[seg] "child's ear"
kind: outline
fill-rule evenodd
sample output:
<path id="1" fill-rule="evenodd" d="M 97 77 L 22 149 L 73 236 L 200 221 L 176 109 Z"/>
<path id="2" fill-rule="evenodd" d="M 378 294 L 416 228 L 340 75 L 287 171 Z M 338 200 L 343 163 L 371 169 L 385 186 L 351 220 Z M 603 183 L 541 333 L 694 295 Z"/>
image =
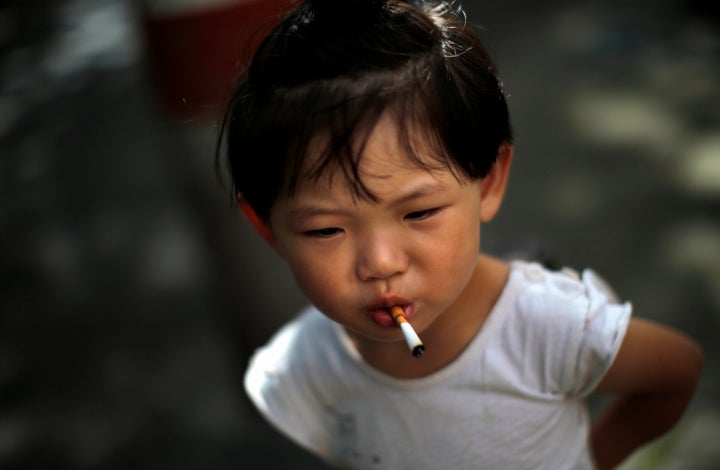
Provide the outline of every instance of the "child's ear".
<path id="1" fill-rule="evenodd" d="M 491 220 L 497 213 L 503 199 L 509 176 L 511 163 L 514 152 L 514 148 L 512 144 L 506 141 L 501 144 L 498 150 L 498 154 L 495 162 L 489 173 L 481 180 L 481 222 L 486 222 Z"/>
<path id="2" fill-rule="evenodd" d="M 243 214 L 257 233 L 277 252 L 277 243 L 269 224 L 261 219 L 250 205 L 242 200 L 241 196 L 237 196 L 237 203 L 238 207 Z"/>

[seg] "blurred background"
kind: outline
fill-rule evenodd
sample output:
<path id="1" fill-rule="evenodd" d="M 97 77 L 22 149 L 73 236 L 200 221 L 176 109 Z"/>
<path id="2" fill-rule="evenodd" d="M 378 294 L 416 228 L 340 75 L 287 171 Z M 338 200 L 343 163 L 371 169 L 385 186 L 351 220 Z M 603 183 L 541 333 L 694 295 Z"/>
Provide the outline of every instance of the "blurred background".
<path id="1" fill-rule="evenodd" d="M 1 0 L 0 5 L 0 469 L 137 469 L 324 468 L 316 461 L 277 436 L 252 410 L 242 392 L 242 374 L 249 355 L 304 304 L 287 271 L 240 217 L 214 175 L 213 160 L 223 104 L 234 75 L 257 40 L 288 5 L 287 0 Z M 499 217 L 484 228 L 484 249 L 498 253 L 531 253 L 577 269 L 590 265 L 610 281 L 622 297 L 633 301 L 636 314 L 679 328 L 697 339 L 705 349 L 707 364 L 699 390 L 683 421 L 667 436 L 642 450 L 622 467 L 626 469 L 720 469 L 720 343 L 715 339 L 720 327 L 720 9 L 717 0 L 464 1 L 464 6 L 497 60 L 509 100 L 516 136 L 516 154 L 509 192 Z"/>

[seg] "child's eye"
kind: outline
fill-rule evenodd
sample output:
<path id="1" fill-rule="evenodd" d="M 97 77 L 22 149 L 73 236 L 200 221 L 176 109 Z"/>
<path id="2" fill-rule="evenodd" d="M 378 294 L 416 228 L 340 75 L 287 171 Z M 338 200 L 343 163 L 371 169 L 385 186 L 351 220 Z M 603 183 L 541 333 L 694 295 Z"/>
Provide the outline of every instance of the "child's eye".
<path id="1" fill-rule="evenodd" d="M 416 221 L 423 220 L 432 216 L 438 213 L 442 208 L 433 208 L 424 210 L 416 211 L 409 213 L 405 216 L 406 220 Z"/>
<path id="2" fill-rule="evenodd" d="M 324 238 L 329 238 L 341 233 L 342 229 L 335 227 L 326 228 L 311 230 L 304 232 L 304 234 L 311 237 Z"/>

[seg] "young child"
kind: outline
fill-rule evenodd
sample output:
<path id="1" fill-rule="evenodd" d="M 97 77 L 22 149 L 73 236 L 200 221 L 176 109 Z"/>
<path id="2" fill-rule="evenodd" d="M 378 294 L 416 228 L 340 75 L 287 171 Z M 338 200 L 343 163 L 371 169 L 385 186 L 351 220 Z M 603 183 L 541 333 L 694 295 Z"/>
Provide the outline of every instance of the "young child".
<path id="1" fill-rule="evenodd" d="M 501 205 L 513 156 L 508 109 L 493 62 L 455 4 L 401 0 L 307 0 L 286 16 L 262 43 L 232 100 L 224 126 L 227 138 L 227 160 L 239 206 L 265 240 L 287 263 L 312 306 L 283 328 L 252 360 L 245 377 L 246 392 L 268 420 L 290 438 L 333 465 L 366 469 L 549 469 L 610 468 L 676 423 L 690 400 L 702 369 L 703 356 L 697 345 L 683 335 L 648 321 L 630 318 L 630 304 L 620 302 L 594 272 L 550 271 L 537 264 L 519 261 L 508 263 L 479 252 L 481 224 L 492 219 Z M 389 310 L 398 305 L 428 350 L 420 359 L 413 356 Z M 583 400 L 592 393 L 611 393 L 615 400 L 591 424 Z"/>

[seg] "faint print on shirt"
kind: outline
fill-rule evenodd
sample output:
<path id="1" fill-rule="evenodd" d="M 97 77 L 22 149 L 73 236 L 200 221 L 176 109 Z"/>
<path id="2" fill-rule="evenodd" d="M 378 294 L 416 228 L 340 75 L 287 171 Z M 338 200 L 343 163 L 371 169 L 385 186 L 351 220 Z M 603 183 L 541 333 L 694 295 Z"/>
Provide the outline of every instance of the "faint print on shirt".
<path id="1" fill-rule="evenodd" d="M 335 428 L 337 439 L 335 450 L 341 461 L 347 462 L 364 460 L 363 455 L 357 448 L 357 421 L 355 413 L 342 413 L 327 405 L 326 410 L 333 418 L 335 422 Z M 377 465 L 381 464 L 381 459 L 378 455 L 372 454 L 369 458 L 371 465 Z"/>

